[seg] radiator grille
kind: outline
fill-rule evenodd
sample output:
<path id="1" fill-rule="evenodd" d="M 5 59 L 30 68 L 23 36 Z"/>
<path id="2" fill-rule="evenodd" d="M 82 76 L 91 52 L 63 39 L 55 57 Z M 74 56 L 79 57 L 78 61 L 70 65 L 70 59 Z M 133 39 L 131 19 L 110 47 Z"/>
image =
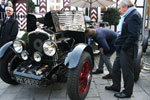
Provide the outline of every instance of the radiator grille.
<path id="1" fill-rule="evenodd" d="M 48 35 L 47 34 L 39 33 L 33 33 L 28 36 L 29 42 L 29 47 L 32 52 L 37 51 L 42 52 L 43 50 L 43 44 L 45 40 L 49 39 Z"/>

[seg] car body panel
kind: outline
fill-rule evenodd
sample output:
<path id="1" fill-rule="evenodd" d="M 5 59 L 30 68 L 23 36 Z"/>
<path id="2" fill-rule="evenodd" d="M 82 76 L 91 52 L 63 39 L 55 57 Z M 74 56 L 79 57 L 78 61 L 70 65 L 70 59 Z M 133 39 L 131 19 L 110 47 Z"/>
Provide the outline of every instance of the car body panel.
<path id="1" fill-rule="evenodd" d="M 67 66 L 69 67 L 67 68 L 73 69 L 71 68 L 76 68 L 79 62 L 80 58 L 84 51 L 85 51 L 89 52 L 93 60 L 93 56 L 92 49 L 89 45 L 81 43 L 76 46 L 75 47 L 70 53 L 69 52 L 65 60 L 64 64 Z"/>
<path id="2" fill-rule="evenodd" d="M 13 44 L 13 41 L 11 41 L 3 45 L 0 49 L 0 59 L 4 56 L 9 47 Z"/>

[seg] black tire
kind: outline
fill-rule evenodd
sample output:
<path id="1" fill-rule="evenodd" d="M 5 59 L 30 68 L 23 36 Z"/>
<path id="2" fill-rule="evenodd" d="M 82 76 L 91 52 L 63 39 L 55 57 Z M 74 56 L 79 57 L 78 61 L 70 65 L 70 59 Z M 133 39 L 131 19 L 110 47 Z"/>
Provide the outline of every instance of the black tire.
<path id="1" fill-rule="evenodd" d="M 139 49 L 136 61 L 136 65 L 134 69 L 134 80 L 136 83 L 139 79 L 140 73 L 143 65 L 142 64 L 142 56 L 143 54 L 141 49 Z"/>
<path id="2" fill-rule="evenodd" d="M 90 87 L 92 76 L 92 70 L 93 66 L 91 57 L 89 53 L 85 52 L 84 51 L 81 57 L 77 67 L 73 69 L 70 69 L 68 75 L 67 86 L 68 96 L 69 96 L 71 100 L 84 100 L 87 95 L 88 92 Z"/>
<path id="3" fill-rule="evenodd" d="M 9 84 L 15 85 L 18 84 L 14 79 L 13 80 L 10 72 L 11 71 L 14 69 L 12 65 L 12 64 L 17 65 L 13 63 L 18 61 L 15 61 L 15 59 L 17 59 L 15 54 L 11 49 L 9 52 L 8 50 L 2 59 L 0 59 L 0 76 L 3 81 Z"/>
<path id="4" fill-rule="evenodd" d="M 148 37 L 146 38 L 145 36 L 142 44 L 142 51 L 145 53 L 147 49 L 148 45 Z"/>

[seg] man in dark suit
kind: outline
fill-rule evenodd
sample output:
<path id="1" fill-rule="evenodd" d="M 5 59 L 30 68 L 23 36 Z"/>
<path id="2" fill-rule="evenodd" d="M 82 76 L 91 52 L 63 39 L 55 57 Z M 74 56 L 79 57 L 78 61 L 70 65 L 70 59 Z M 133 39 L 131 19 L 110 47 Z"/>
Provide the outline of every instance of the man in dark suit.
<path id="1" fill-rule="evenodd" d="M 115 45 L 117 53 L 116 58 L 113 65 L 113 78 L 112 76 L 113 84 L 110 86 L 106 86 L 105 89 L 108 90 L 112 90 L 120 93 L 115 93 L 114 96 L 120 98 L 130 98 L 133 93 L 134 79 L 134 72 L 135 60 L 137 56 L 138 48 L 138 40 L 140 32 L 141 26 L 141 16 L 137 10 L 136 9 L 133 3 L 129 0 L 121 0 L 118 2 L 119 6 L 119 11 L 121 15 L 121 19 L 119 24 L 117 28 L 118 35 L 119 35 L 117 40 L 116 41 Z M 119 92 L 121 88 L 121 68 L 122 70 L 123 77 L 124 83 L 124 88 L 122 92 Z"/>
<path id="2" fill-rule="evenodd" d="M 6 7 L 5 14 L 6 12 L 6 17 L 3 22 L 1 27 L 0 34 L 0 47 L 4 45 L 6 43 L 15 39 L 18 33 L 18 23 L 16 19 L 14 19 L 12 15 L 13 15 L 13 8 L 9 7 Z"/>
<path id="3" fill-rule="evenodd" d="M 4 17 L 5 13 L 4 15 L 5 11 L 5 0 L 1 0 L 0 9 L 0 20 L 2 21 Z"/>
<path id="4" fill-rule="evenodd" d="M 112 77 L 112 64 L 110 60 L 110 58 L 115 51 L 115 49 L 114 44 L 117 38 L 117 34 L 113 31 L 108 29 L 102 28 L 97 28 L 95 29 L 90 29 L 86 30 L 85 34 L 88 38 L 92 38 L 93 40 L 99 44 L 101 54 L 100 52 L 100 58 L 98 68 L 95 72 L 92 73 L 94 74 L 98 74 L 103 73 L 103 69 L 104 65 L 105 64 L 109 72 L 110 73 L 102 77 L 104 79 L 111 79 Z"/>

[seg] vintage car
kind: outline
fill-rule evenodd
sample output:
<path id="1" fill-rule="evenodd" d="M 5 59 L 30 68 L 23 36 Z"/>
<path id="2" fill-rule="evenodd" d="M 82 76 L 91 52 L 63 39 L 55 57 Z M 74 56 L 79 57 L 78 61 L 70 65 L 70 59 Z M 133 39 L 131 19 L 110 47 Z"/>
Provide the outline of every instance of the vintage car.
<path id="1" fill-rule="evenodd" d="M 28 27 L 28 31 L 27 40 L 24 41 L 19 39 L 14 40 L 7 43 L 0 49 L 0 76 L 3 81 L 9 84 L 15 85 L 18 84 L 26 84 L 36 86 L 46 86 L 53 82 L 62 82 L 67 81 L 67 88 L 68 94 L 71 100 L 84 100 L 89 90 L 90 85 L 92 77 L 92 71 L 94 64 L 94 60 L 92 48 L 87 43 L 87 39 L 84 34 L 86 27 L 85 22 L 84 15 L 82 11 L 52 11 L 45 14 L 43 26 L 41 25 L 36 25 L 37 20 L 35 16 L 28 16 Z"/>

